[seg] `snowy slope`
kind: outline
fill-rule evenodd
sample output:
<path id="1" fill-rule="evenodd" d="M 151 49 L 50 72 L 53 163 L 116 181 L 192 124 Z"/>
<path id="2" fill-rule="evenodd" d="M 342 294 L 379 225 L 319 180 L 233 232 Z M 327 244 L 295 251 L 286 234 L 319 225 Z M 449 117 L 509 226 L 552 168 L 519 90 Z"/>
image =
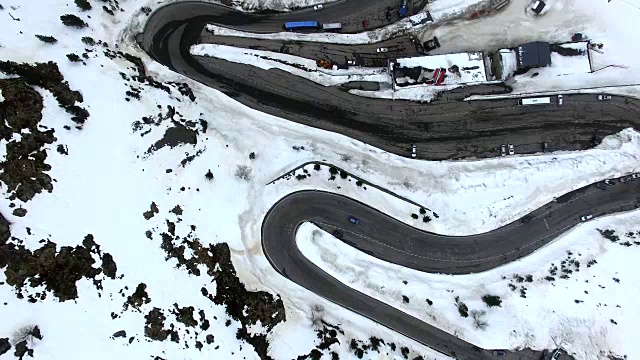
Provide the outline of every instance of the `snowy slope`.
<path id="1" fill-rule="evenodd" d="M 585 152 L 508 158 L 501 161 L 417 162 L 391 155 L 339 135 L 312 129 L 251 110 L 214 91 L 175 74 L 152 62 L 131 41 L 132 30 L 144 24 L 146 6 L 157 7 L 158 1 L 92 2 L 93 10 L 81 11 L 72 1 L 50 0 L 44 12 L 38 2 L 3 0 L 3 30 L 0 34 L 0 59 L 29 63 L 55 61 L 70 88 L 83 94 L 81 105 L 91 114 L 82 126 L 73 122 L 49 90 L 35 86 L 44 107 L 39 125 L 54 129 L 55 140 L 44 146 L 52 188 L 24 201 L 10 198 L 13 193 L 3 182 L 4 199 L 0 204 L 0 213 L 11 222 L 11 251 L 21 243 L 29 255 L 21 254 L 43 266 L 28 271 L 43 272 L 51 253 L 33 255 L 48 239 L 60 248 L 66 245 L 87 256 L 81 258 L 102 272 L 73 282 L 78 296 L 64 301 L 49 287 L 58 288 L 53 278 L 34 288 L 24 285 L 19 292 L 11 283 L 16 276 L 5 267 L 0 273 L 3 316 L 0 325 L 0 337 L 17 346 L 16 331 L 24 326 L 38 325 L 43 339 L 27 341 L 36 359 L 189 358 L 257 359 L 259 350 L 276 359 L 288 359 L 307 354 L 320 343 L 316 331 L 324 331 L 318 317 L 341 328 L 334 337 L 341 341 L 328 348 L 344 359 L 357 358 L 350 346 L 351 339 L 368 343 L 373 335 L 386 341 L 377 351 L 367 350 L 365 358 L 402 358 L 401 347 L 411 348 L 411 356 L 438 357 L 428 349 L 303 290 L 275 273 L 263 256 L 260 245 L 260 229 L 263 215 L 279 197 L 305 186 L 339 191 L 334 183 L 318 179 L 316 183 L 292 180 L 267 185 L 271 180 L 304 161 L 324 159 L 429 206 L 442 214 L 429 228 L 446 233 L 483 231 L 507 222 L 552 197 L 592 181 L 634 171 L 638 158 L 638 134 L 627 130 L 598 149 Z M 279 294 L 287 317 L 269 330 L 242 301 L 258 296 L 277 310 Z M 361 200 L 389 211 L 391 215 L 408 222 L 408 207 L 381 195 L 362 196 Z M 215 299 L 213 294 L 221 293 L 207 270 L 232 282 L 236 275 L 248 292 L 241 292 L 240 281 L 229 298 Z M 79 29 L 64 26 L 58 16 L 76 13 L 89 27 Z M 239 328 L 252 336 L 264 335 L 268 344 L 251 345 L 236 338 Z M 11 148 L 6 145 L 30 138 L 27 130 L 2 140 L 2 156 Z M 520 338 L 510 339 L 503 334 L 490 344 L 503 348 L 523 343 Z M 634 354 L 617 336 L 611 336 L 609 348 Z M 497 312 L 490 319 L 491 324 L 505 322 L 509 315 Z M 36 38 L 36 34 L 56 37 L 57 42 L 51 45 Z M 626 283 L 634 279 L 621 268 L 616 276 Z M 142 58 L 144 75 L 127 54 Z M 111 278 L 106 253 L 112 257 L 117 269 Z M 491 283 L 498 280 L 480 275 L 469 281 Z M 541 253 L 530 262 L 547 262 L 552 255 Z M 8 106 L 9 93 L 3 90 L 0 106 Z M 471 334 L 468 339 L 482 344 L 487 338 Z M 251 170 L 247 177 L 237 172 L 242 165 Z M 72 63 L 66 55 L 77 54 L 82 61 Z M 231 263 L 227 262 L 223 246 L 228 243 Z M 241 312 L 232 312 L 227 306 L 240 304 Z M 90 45 L 84 36 L 106 43 Z M 13 359 L 14 347 L 0 359 Z M 590 232 L 583 239 L 599 239 Z M 65 267 L 50 274 L 66 274 Z M 160 310 L 166 318 L 159 326 Z M 542 337 L 534 345 L 546 343 Z M 27 262 L 12 262 L 19 267 Z M 203 295 L 203 287 L 212 298 Z"/>

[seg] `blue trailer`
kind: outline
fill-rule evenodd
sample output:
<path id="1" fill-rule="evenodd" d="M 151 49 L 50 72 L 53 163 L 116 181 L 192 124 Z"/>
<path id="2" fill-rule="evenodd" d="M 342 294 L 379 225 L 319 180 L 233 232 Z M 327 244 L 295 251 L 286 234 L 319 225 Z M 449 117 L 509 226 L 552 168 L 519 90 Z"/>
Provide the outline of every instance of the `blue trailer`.
<path id="1" fill-rule="evenodd" d="M 297 22 L 286 22 L 284 25 L 284 29 L 287 30 L 291 31 L 299 29 L 316 29 L 320 28 L 320 24 L 316 21 L 299 21 Z"/>

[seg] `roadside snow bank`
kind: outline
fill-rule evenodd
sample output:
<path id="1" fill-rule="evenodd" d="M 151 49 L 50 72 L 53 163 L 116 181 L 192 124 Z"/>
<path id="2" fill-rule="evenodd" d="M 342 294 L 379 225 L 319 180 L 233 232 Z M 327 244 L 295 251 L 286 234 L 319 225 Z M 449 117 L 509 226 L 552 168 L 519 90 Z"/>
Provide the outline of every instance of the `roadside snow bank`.
<path id="1" fill-rule="evenodd" d="M 353 67 L 346 69 L 335 70 L 318 67 L 315 61 L 309 59 L 291 55 L 259 50 L 246 49 L 223 45 L 211 44 L 199 44 L 191 47 L 191 54 L 201 56 L 213 57 L 226 60 L 237 63 L 252 65 L 266 70 L 277 68 L 326 86 L 331 86 L 353 81 L 364 81 L 383 82 L 390 83 L 390 78 L 383 68 L 375 68 Z"/>

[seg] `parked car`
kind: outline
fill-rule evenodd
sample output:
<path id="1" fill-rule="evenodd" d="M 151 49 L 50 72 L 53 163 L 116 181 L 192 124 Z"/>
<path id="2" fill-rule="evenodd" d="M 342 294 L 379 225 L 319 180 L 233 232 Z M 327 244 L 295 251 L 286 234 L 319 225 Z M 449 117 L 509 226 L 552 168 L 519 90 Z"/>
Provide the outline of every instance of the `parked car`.
<path id="1" fill-rule="evenodd" d="M 561 357 L 561 353 L 560 350 L 556 349 L 552 354 L 551 360 L 552 359 L 553 360 L 557 360 Z"/>
<path id="2" fill-rule="evenodd" d="M 622 176 L 624 177 L 620 177 L 619 180 L 621 183 L 625 183 L 630 180 L 630 177 Z"/>
<path id="3" fill-rule="evenodd" d="M 347 65 L 352 66 L 358 65 L 357 64 L 355 60 L 354 60 L 347 60 Z"/>
<path id="4" fill-rule="evenodd" d="M 433 37 L 433 38 L 429 40 L 424 42 L 423 45 L 424 51 L 427 52 L 434 50 L 440 47 L 440 44 L 436 36 Z"/>
<path id="5" fill-rule="evenodd" d="M 376 51 L 378 53 L 384 53 L 388 52 L 388 48 L 384 47 L 379 47 L 381 48 L 377 48 Z"/>
<path id="6" fill-rule="evenodd" d="M 506 356 L 506 351 L 502 350 L 493 350 L 492 353 L 492 355 L 499 357 L 503 357 Z"/>
<path id="7" fill-rule="evenodd" d="M 366 18 L 364 18 L 362 22 L 363 26 L 363 27 L 365 30 L 368 29 L 368 22 Z"/>
<path id="8" fill-rule="evenodd" d="M 315 10 L 319 10 L 323 8 L 323 5 L 321 4 L 317 4 L 319 5 L 316 5 L 312 8 Z"/>
<path id="9" fill-rule="evenodd" d="M 593 219 L 593 215 L 587 215 L 583 216 L 579 219 L 583 222 L 591 219 L 592 217 Z"/>
<path id="10" fill-rule="evenodd" d="M 357 218 L 353 216 L 349 216 L 349 222 L 350 222 L 357 225 L 360 223 L 360 220 Z"/>
<path id="11" fill-rule="evenodd" d="M 599 95 L 598 96 L 598 100 L 601 101 L 611 100 L 612 98 L 612 96 L 611 95 L 601 94 Z"/>
<path id="12" fill-rule="evenodd" d="M 412 146 L 411 158 L 416 158 L 417 156 L 417 147 L 414 143 Z"/>
<path id="13" fill-rule="evenodd" d="M 506 146 L 507 145 L 503 144 L 501 146 L 501 156 L 505 156 L 506 154 Z"/>
<path id="14" fill-rule="evenodd" d="M 605 179 L 607 180 L 604 180 L 604 182 L 606 185 L 613 186 L 615 184 L 613 180 L 609 179 Z"/>
<path id="15" fill-rule="evenodd" d="M 602 190 L 607 190 L 608 187 L 603 183 L 600 183 L 600 182 L 596 184 L 596 187 Z"/>
<path id="16" fill-rule="evenodd" d="M 563 95 L 558 95 L 557 100 L 557 104 L 560 105 L 558 106 L 563 105 Z"/>
<path id="17" fill-rule="evenodd" d="M 630 176 L 632 180 L 633 178 L 634 180 L 640 178 L 640 173 L 635 173 Z"/>
<path id="18" fill-rule="evenodd" d="M 385 18 L 386 16 L 387 21 L 391 21 L 391 12 L 390 8 L 387 8 L 385 14 Z"/>
<path id="19" fill-rule="evenodd" d="M 547 142 L 543 142 L 543 152 L 547 152 L 548 150 L 548 144 Z"/>
<path id="20" fill-rule="evenodd" d="M 542 11 L 546 5 L 546 3 L 545 2 L 541 0 L 537 0 L 531 5 L 530 10 L 537 15 L 539 15 Z"/>
<path id="21" fill-rule="evenodd" d="M 509 155 L 514 155 L 515 151 L 514 149 L 514 145 L 512 144 L 508 144 L 508 149 Z"/>

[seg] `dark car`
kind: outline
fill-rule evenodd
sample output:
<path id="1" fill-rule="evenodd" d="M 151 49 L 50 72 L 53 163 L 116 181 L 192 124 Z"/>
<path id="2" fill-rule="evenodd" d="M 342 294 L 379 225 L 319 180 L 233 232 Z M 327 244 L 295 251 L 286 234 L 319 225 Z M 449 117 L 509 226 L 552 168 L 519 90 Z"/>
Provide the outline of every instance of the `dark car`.
<path id="1" fill-rule="evenodd" d="M 506 351 L 502 350 L 493 350 L 492 353 L 492 355 L 499 357 L 505 357 L 506 355 Z"/>
<path id="2" fill-rule="evenodd" d="M 424 42 L 423 45 L 424 51 L 427 52 L 434 50 L 440 47 L 440 44 L 436 36 L 433 37 L 433 38 L 429 40 Z"/>
<path id="3" fill-rule="evenodd" d="M 361 221 L 357 218 L 352 216 L 349 216 L 349 221 L 354 224 L 358 225 L 360 222 Z"/>
<path id="4" fill-rule="evenodd" d="M 366 18 L 364 18 L 362 22 L 363 26 L 363 27 L 365 30 L 368 29 L 368 22 Z"/>

